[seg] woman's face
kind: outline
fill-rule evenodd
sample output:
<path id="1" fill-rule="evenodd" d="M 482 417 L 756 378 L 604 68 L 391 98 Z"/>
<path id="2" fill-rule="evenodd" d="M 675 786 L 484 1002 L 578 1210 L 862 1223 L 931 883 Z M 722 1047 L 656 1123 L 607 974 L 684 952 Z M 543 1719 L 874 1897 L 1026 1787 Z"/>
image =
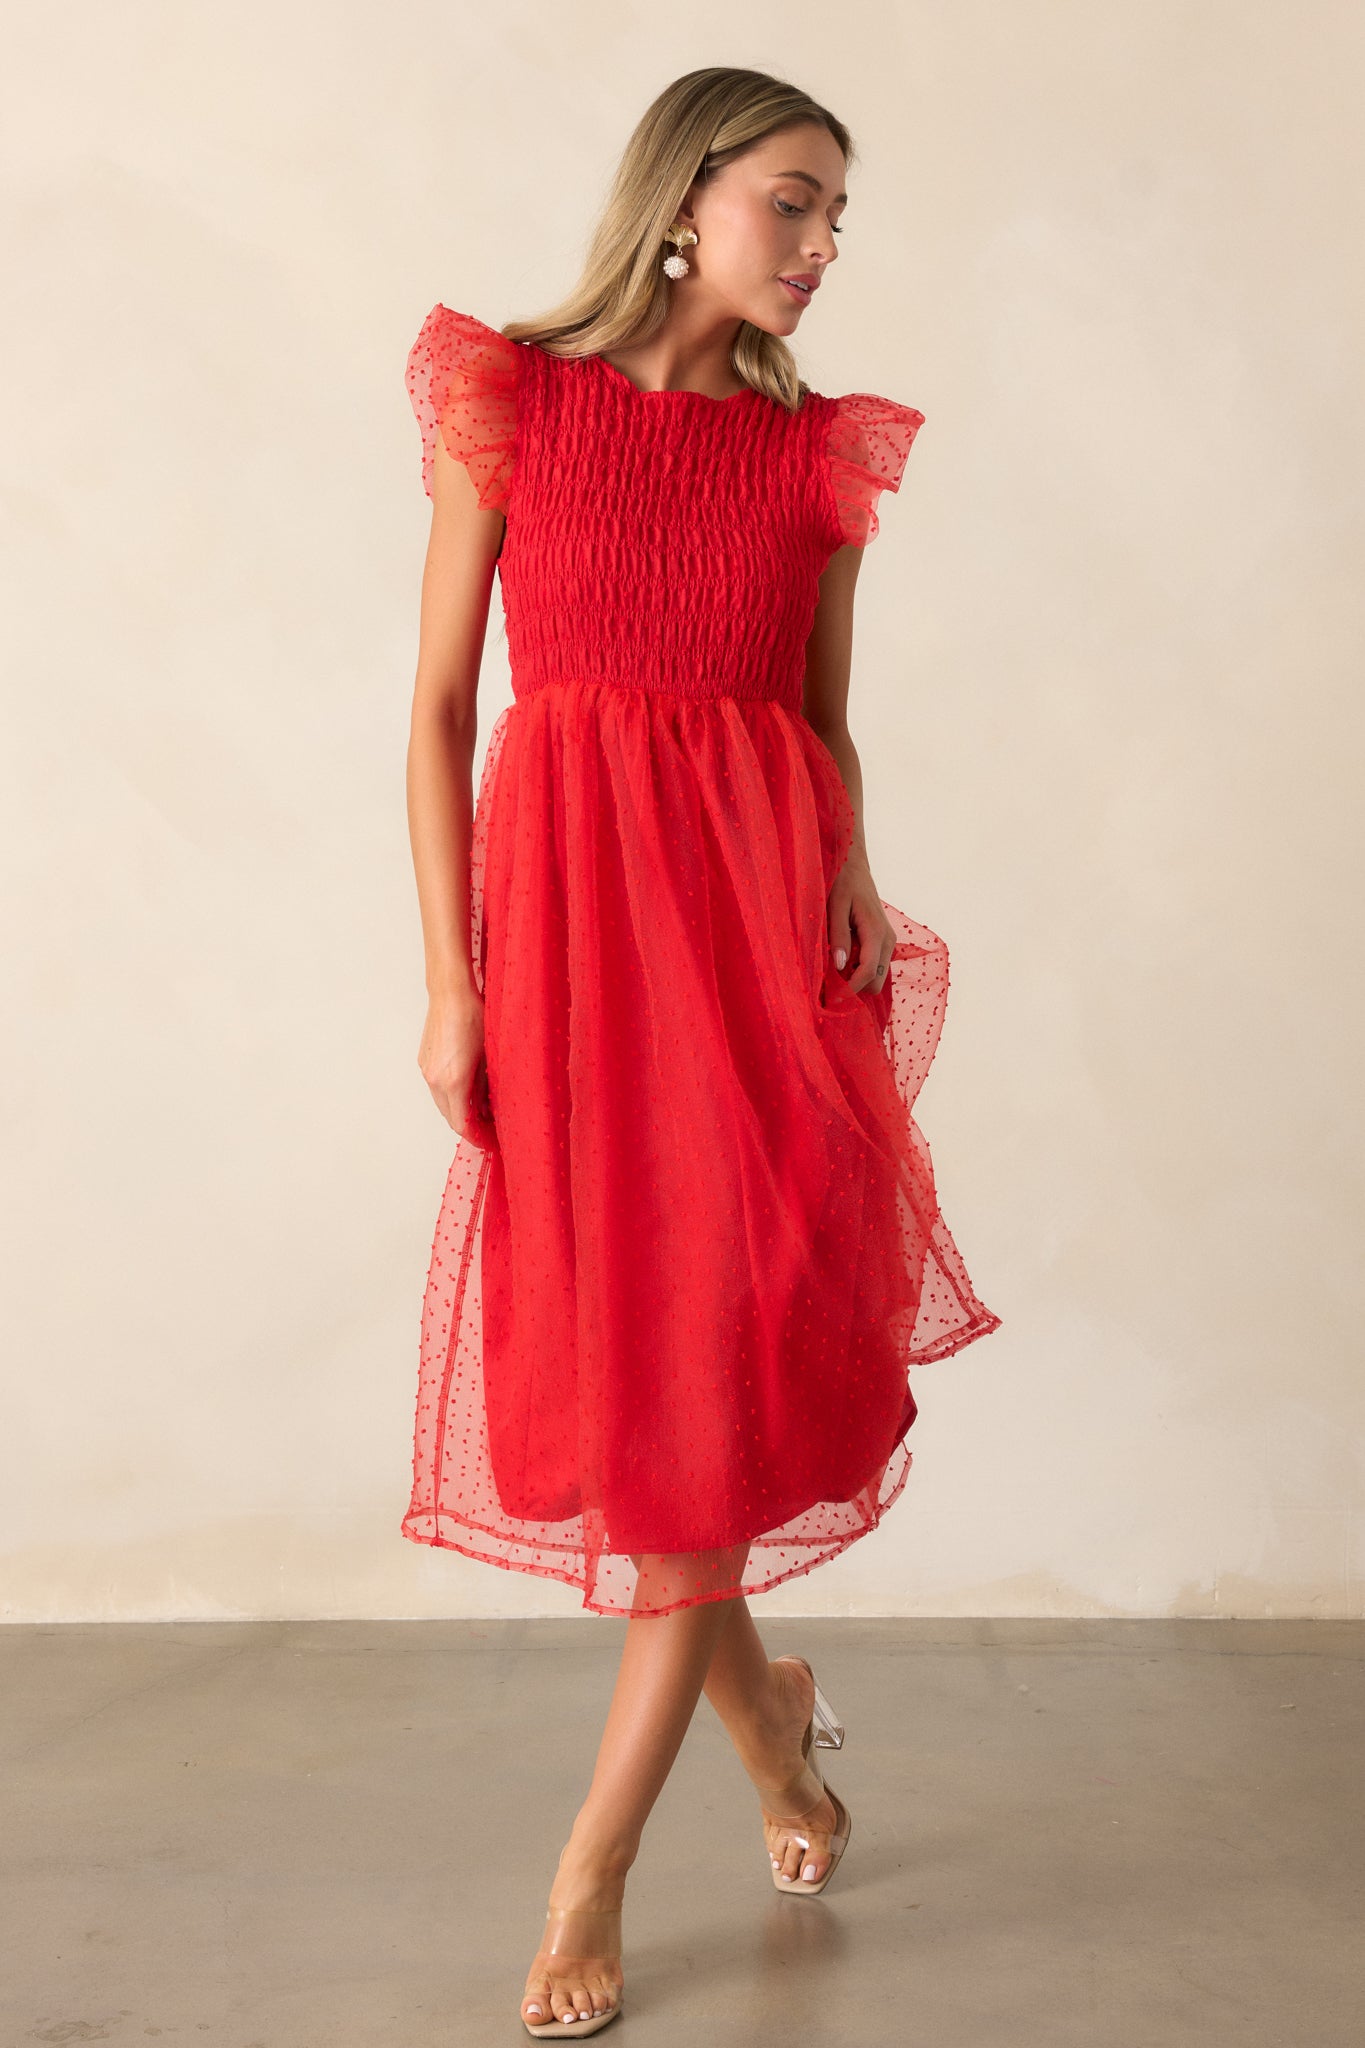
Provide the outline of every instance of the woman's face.
<path id="1" fill-rule="evenodd" d="M 837 225 L 845 204 L 845 162 L 839 146 L 823 124 L 804 122 L 779 130 L 706 181 L 697 181 L 678 217 L 693 227 L 699 240 L 682 251 L 692 270 L 673 290 L 687 290 L 721 316 L 735 316 L 784 338 L 794 332 L 824 273 L 837 256 Z M 782 282 L 795 277 L 809 290 Z"/>

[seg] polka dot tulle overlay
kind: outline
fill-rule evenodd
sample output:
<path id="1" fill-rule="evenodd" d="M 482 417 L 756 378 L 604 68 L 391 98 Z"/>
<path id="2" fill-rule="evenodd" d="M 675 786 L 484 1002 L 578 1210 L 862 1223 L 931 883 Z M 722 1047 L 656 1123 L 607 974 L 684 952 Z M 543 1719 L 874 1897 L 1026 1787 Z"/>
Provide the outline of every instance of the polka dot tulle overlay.
<path id="1" fill-rule="evenodd" d="M 949 958 L 936 934 L 886 903 L 897 945 L 886 987 L 851 995 L 827 948 L 826 897 L 852 843 L 854 813 L 835 760 L 800 712 L 801 660 L 823 566 L 838 545 L 871 539 L 879 490 L 896 487 L 921 414 L 866 394 L 787 409 L 759 394 L 641 393 L 601 358 L 560 358 L 438 305 L 407 365 L 429 487 L 436 434 L 507 520 L 499 564 L 515 699 L 491 730 L 478 791 L 471 858 L 471 946 L 484 1012 L 488 1119 L 459 1143 L 440 1205 L 423 1304 L 412 1491 L 402 1530 L 411 1539 L 571 1584 L 592 1611 L 626 1616 L 763 1590 L 832 1558 L 876 1525 L 906 1483 L 915 1408 L 906 1367 L 945 1356 L 999 1325 L 975 1292 L 936 1200 L 931 1154 L 911 1112 L 943 1028 Z"/>

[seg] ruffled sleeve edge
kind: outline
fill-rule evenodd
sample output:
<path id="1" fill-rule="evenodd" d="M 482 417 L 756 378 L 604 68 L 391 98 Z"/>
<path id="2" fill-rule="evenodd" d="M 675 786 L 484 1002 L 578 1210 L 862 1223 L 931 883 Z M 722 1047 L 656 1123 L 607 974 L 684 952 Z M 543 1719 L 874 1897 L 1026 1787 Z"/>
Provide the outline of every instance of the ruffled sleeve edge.
<path id="1" fill-rule="evenodd" d="M 421 432 L 423 488 L 430 498 L 437 433 L 451 457 L 465 465 L 477 489 L 481 507 L 506 510 L 513 466 L 522 347 L 476 317 L 437 303 L 426 317 L 406 361 L 405 386 Z"/>
<path id="2" fill-rule="evenodd" d="M 877 536 L 880 524 L 876 505 L 883 490 L 898 491 L 909 451 L 926 416 L 918 409 L 873 393 L 855 392 L 832 400 L 826 438 L 826 454 L 835 510 L 836 528 L 841 544 L 866 545 Z"/>

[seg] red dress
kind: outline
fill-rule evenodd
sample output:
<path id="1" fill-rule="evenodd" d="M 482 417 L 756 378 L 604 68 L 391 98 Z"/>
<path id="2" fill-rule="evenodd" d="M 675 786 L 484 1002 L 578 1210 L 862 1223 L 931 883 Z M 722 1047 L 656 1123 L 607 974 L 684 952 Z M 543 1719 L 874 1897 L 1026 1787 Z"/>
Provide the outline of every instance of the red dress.
<path id="1" fill-rule="evenodd" d="M 802 673 L 820 573 L 838 546 L 873 538 L 879 491 L 896 488 L 922 414 L 874 394 L 806 395 L 796 412 L 759 393 L 643 392 L 601 356 L 560 357 L 438 303 L 412 346 L 405 382 L 421 427 L 427 492 L 436 432 L 507 522 L 499 563 L 514 699 L 491 729 L 477 796 L 471 875 L 472 961 L 484 1002 L 486 1122 L 456 1149 L 437 1222 L 423 1307 L 413 1483 L 404 1536 L 576 1586 L 589 1610 L 624 1616 L 761 1591 L 827 1561 L 873 1529 L 906 1483 L 915 1406 L 905 1368 L 955 1352 L 999 1325 L 976 1295 L 936 1200 L 930 1152 L 910 1113 L 942 1030 L 948 953 L 933 931 L 884 903 L 898 941 L 885 988 L 850 994 L 826 942 L 827 895 L 852 843 L 854 810 L 834 758 L 802 714 Z"/>

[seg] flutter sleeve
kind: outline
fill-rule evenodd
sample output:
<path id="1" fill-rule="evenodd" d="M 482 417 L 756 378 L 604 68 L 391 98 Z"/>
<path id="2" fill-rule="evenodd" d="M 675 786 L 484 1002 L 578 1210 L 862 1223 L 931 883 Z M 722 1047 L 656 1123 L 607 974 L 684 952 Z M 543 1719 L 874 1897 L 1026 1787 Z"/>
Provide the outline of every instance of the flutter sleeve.
<path id="1" fill-rule="evenodd" d="M 840 533 L 845 544 L 867 545 L 880 530 L 876 506 L 882 490 L 898 490 L 909 450 L 925 416 L 915 408 L 873 394 L 853 392 L 834 400 L 827 431 L 826 450 Z"/>
<path id="2" fill-rule="evenodd" d="M 522 350 L 519 345 L 474 317 L 437 303 L 424 322 L 407 360 L 405 384 L 421 431 L 423 486 L 430 497 L 436 440 L 438 432 L 450 456 L 465 465 L 478 490 L 480 506 L 505 510 L 512 471 Z"/>

